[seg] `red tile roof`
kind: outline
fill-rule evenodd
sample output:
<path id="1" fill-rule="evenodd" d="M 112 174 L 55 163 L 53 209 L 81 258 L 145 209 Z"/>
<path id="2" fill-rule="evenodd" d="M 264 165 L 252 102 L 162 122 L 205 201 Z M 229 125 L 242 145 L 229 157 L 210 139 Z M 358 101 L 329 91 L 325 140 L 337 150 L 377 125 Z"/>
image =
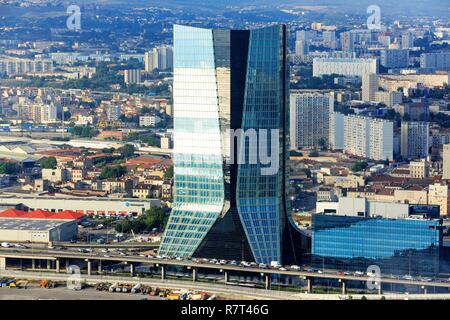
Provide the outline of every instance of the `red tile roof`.
<path id="1" fill-rule="evenodd" d="M 15 209 L 8 209 L 0 213 L 0 217 L 19 217 L 27 214 L 27 212 Z"/>
<path id="2" fill-rule="evenodd" d="M 34 210 L 36 211 L 29 212 L 24 216 L 21 217 L 32 218 L 51 218 L 54 213 L 48 211 L 42 210 Z"/>
<path id="3" fill-rule="evenodd" d="M 36 210 L 31 212 L 27 212 L 19 210 L 13 209 L 8 209 L 0 213 L 0 218 L 18 218 L 41 219 L 59 219 L 76 220 L 81 219 L 85 214 L 69 210 L 66 210 L 56 213 L 43 210 Z"/>
<path id="4" fill-rule="evenodd" d="M 85 214 L 69 210 L 65 210 L 61 212 L 59 212 L 54 214 L 52 218 L 59 219 L 77 219 L 77 220 L 85 216 L 83 215 Z"/>

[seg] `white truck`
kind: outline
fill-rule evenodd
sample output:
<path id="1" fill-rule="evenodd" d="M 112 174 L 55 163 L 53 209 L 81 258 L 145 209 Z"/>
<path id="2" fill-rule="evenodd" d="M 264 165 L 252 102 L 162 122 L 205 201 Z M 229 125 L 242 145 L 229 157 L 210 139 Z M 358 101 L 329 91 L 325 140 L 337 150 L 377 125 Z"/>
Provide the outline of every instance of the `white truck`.
<path id="1" fill-rule="evenodd" d="M 271 261 L 270 263 L 270 267 L 275 268 L 279 268 L 283 266 L 277 261 Z"/>

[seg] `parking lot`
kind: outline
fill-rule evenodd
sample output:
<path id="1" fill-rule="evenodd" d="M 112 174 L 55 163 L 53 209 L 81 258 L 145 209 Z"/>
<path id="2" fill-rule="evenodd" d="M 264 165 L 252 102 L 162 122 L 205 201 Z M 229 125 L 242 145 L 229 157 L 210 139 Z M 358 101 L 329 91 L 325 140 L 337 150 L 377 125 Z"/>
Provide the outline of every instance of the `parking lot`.
<path id="1" fill-rule="evenodd" d="M 26 289 L 0 288 L 0 300 L 140 300 L 144 299 L 149 300 L 162 300 L 162 298 L 146 295 L 126 293 L 99 292 L 93 288 L 88 288 L 78 291 L 71 290 L 65 287 L 59 287 L 51 289 L 44 289 L 36 286 L 33 286 Z"/>

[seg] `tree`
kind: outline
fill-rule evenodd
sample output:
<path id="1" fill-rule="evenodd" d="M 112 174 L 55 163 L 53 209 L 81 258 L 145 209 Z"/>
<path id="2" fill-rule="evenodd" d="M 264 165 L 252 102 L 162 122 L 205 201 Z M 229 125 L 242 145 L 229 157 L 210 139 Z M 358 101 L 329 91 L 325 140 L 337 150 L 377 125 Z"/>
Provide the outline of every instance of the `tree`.
<path id="1" fill-rule="evenodd" d="M 160 147 L 161 146 L 160 142 L 160 138 L 156 136 L 152 135 L 147 135 L 149 136 L 143 136 L 141 137 L 141 141 L 149 145 L 150 146 L 156 147 Z"/>
<path id="2" fill-rule="evenodd" d="M 133 226 L 131 221 L 125 219 L 121 221 L 115 225 L 115 229 L 117 232 L 124 233 L 130 233 L 132 229 L 132 225 Z"/>
<path id="3" fill-rule="evenodd" d="M 111 148 L 104 148 L 102 149 L 102 153 L 108 154 L 112 154 L 115 150 L 112 146 Z"/>
<path id="4" fill-rule="evenodd" d="M 309 157 L 317 157 L 319 156 L 319 152 L 316 150 L 311 150 L 309 154 Z"/>
<path id="5" fill-rule="evenodd" d="M 4 161 L 0 162 L 0 173 L 3 174 L 14 174 L 18 172 L 18 168 L 17 164 L 11 162 L 7 162 Z"/>
<path id="6" fill-rule="evenodd" d="M 103 168 L 99 176 L 100 179 L 114 179 L 119 178 L 124 175 L 127 171 L 126 167 L 122 166 L 118 165 L 120 166 L 110 167 L 111 166 L 103 167 Z"/>
<path id="7" fill-rule="evenodd" d="M 352 171 L 354 172 L 358 172 L 364 170 L 368 167 L 368 163 L 364 161 L 362 161 L 355 163 L 352 167 Z"/>
<path id="8" fill-rule="evenodd" d="M 134 156 L 135 154 L 135 148 L 134 146 L 130 144 L 127 144 L 120 148 L 121 157 L 124 158 L 129 158 Z"/>
<path id="9" fill-rule="evenodd" d="M 319 145 L 322 150 L 324 150 L 327 146 L 327 140 L 325 138 L 321 137 L 318 142 Z"/>
<path id="10" fill-rule="evenodd" d="M 117 232 L 129 233 L 132 229 L 135 232 L 150 231 L 156 228 L 161 230 L 165 228 L 168 218 L 163 209 L 159 207 L 153 207 L 149 209 L 143 214 L 136 219 L 132 221 L 125 220 L 118 223 L 115 228 Z"/>
<path id="11" fill-rule="evenodd" d="M 127 136 L 127 141 L 131 141 L 129 142 L 139 140 L 139 134 L 136 132 L 130 132 Z"/>
<path id="12" fill-rule="evenodd" d="M 46 158 L 42 158 L 39 162 L 42 168 L 47 169 L 55 169 L 57 165 L 57 161 L 55 157 L 44 157 Z"/>
<path id="13" fill-rule="evenodd" d="M 304 155 L 301 153 L 301 152 L 293 150 L 290 151 L 290 156 L 296 156 L 300 157 Z"/>
<path id="14" fill-rule="evenodd" d="M 303 168 L 302 170 L 308 178 L 311 178 L 311 170 L 308 168 Z"/>
<path id="15" fill-rule="evenodd" d="M 75 136 L 87 138 L 91 138 L 97 135 L 98 135 L 99 131 L 93 127 L 90 126 L 90 124 L 85 125 L 87 126 L 74 126 L 72 132 L 73 135 Z"/>
<path id="16" fill-rule="evenodd" d="M 174 168 L 172 164 L 166 171 L 164 174 L 164 178 L 167 179 L 172 179 L 174 174 Z"/>

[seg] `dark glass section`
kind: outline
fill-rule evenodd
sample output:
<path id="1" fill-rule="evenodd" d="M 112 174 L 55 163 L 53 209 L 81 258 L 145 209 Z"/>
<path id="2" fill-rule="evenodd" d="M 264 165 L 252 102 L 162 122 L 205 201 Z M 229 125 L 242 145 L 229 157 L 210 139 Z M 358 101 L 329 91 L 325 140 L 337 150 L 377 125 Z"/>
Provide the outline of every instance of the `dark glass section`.
<path id="1" fill-rule="evenodd" d="M 227 212 L 223 218 L 219 218 L 207 235 L 197 250 L 194 254 L 194 257 L 209 258 L 243 261 L 253 261 L 255 260 L 252 254 L 243 230 L 242 227 L 239 216 L 235 208 L 232 208 Z"/>
<path id="2" fill-rule="evenodd" d="M 422 216 L 423 218 L 434 219 L 438 219 L 440 216 L 440 209 L 439 205 L 409 205 L 409 215 L 412 216 Z"/>
<path id="3" fill-rule="evenodd" d="M 224 162 L 225 190 L 225 198 L 230 200 L 230 209 L 221 217 L 216 222 L 206 236 L 204 240 L 194 254 L 195 257 L 201 257 L 221 259 L 253 261 L 255 260 L 252 254 L 239 217 L 236 207 L 236 197 L 238 165 L 236 161 L 232 164 L 228 164 Z M 221 63 L 221 67 L 228 66 L 230 70 L 230 129 L 237 129 L 241 128 L 244 94 L 245 96 L 245 80 L 247 68 L 247 63 L 249 32 L 248 30 L 233 30 L 229 31 L 219 30 L 214 30 L 214 38 L 216 57 L 216 63 Z M 233 154 L 237 154 L 237 144 L 234 144 L 235 149 Z M 228 46 L 224 45 L 228 39 Z M 228 65 L 223 62 L 228 60 Z M 227 56 L 223 56 L 226 52 Z"/>
<path id="4" fill-rule="evenodd" d="M 248 51 L 250 30 L 232 30 L 231 33 L 230 63 L 231 67 L 231 82 L 230 86 L 231 96 L 231 111 L 230 128 L 234 130 L 240 129 L 242 125 L 243 107 L 245 92 Z M 235 161 L 234 165 L 230 165 L 230 180 L 232 192 L 231 191 L 230 199 L 231 207 L 236 208 L 236 194 L 238 163 Z M 238 144 L 234 143 L 234 154 L 237 155 Z"/>

